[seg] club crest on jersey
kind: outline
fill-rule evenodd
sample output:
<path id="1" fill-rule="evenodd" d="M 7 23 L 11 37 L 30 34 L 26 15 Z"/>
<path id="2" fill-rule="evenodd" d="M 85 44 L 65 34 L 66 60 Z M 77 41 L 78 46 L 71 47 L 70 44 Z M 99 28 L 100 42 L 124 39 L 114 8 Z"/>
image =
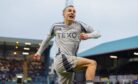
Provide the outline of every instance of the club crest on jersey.
<path id="1" fill-rule="evenodd" d="M 55 28 L 55 31 L 61 31 L 62 29 L 62 27 L 59 27 Z"/>

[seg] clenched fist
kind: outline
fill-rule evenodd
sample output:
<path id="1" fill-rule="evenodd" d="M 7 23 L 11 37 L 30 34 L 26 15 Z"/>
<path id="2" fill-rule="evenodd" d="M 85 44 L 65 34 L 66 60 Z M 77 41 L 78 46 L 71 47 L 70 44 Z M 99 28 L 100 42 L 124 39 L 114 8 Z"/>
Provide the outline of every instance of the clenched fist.
<path id="1" fill-rule="evenodd" d="M 41 57 L 42 56 L 38 54 L 34 54 L 33 56 L 33 60 L 40 61 Z"/>

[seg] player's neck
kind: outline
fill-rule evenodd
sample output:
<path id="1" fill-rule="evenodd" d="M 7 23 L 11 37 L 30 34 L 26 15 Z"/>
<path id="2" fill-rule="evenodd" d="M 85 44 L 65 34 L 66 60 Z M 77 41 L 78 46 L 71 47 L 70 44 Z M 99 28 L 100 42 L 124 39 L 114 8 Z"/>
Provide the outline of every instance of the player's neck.
<path id="1" fill-rule="evenodd" d="M 73 22 L 74 21 L 64 20 L 64 24 L 69 25 L 71 25 Z"/>

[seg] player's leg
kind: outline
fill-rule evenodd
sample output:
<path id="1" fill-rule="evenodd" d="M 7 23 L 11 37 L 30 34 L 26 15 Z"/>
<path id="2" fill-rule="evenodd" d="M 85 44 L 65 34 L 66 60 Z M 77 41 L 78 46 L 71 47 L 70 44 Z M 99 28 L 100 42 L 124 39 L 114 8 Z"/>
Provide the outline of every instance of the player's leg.
<path id="1" fill-rule="evenodd" d="M 71 65 L 71 64 L 67 64 L 70 63 L 70 61 L 73 59 L 67 60 L 67 58 L 65 59 L 65 55 L 62 54 L 61 55 L 59 55 L 54 59 L 54 68 L 56 72 L 58 77 L 58 82 L 59 84 L 72 84 L 72 81 L 73 81 L 73 72 L 71 72 L 70 70 L 68 71 L 67 68 L 69 68 L 69 65 Z M 72 67 L 70 66 L 70 67 Z"/>
<path id="2" fill-rule="evenodd" d="M 79 58 L 79 59 L 76 63 L 75 71 L 76 70 L 84 70 L 85 68 L 86 72 L 85 77 L 86 77 L 86 81 L 90 81 L 94 80 L 96 68 L 97 63 L 96 62 L 96 61 L 85 58 Z"/>
<path id="3" fill-rule="evenodd" d="M 73 84 L 73 73 L 69 73 L 65 72 L 66 73 L 60 73 L 56 74 L 58 75 L 58 83 L 61 84 Z"/>

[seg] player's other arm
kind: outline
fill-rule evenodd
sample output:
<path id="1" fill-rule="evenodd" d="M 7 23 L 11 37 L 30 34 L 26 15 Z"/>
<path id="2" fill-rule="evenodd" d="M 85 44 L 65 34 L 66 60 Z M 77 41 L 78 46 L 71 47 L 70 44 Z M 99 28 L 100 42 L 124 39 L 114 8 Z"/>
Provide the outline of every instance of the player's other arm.
<path id="1" fill-rule="evenodd" d="M 82 40 L 93 39 L 91 38 L 96 39 L 100 37 L 101 37 L 101 35 L 99 31 L 95 31 L 91 33 L 82 33 L 81 32 L 80 37 Z"/>
<path id="2" fill-rule="evenodd" d="M 92 39 L 90 38 L 96 39 L 100 37 L 101 37 L 101 35 L 99 31 L 95 30 L 90 26 L 89 26 L 84 23 L 79 21 L 79 22 L 81 26 L 81 31 L 82 33 L 80 34 L 80 38 L 81 40 Z"/>
<path id="3" fill-rule="evenodd" d="M 40 60 L 41 56 L 44 51 L 48 46 L 50 42 L 50 41 L 52 38 L 53 37 L 49 36 L 47 38 L 43 40 L 37 52 L 34 54 L 33 59 L 36 60 Z"/>
<path id="4" fill-rule="evenodd" d="M 55 36 L 54 29 L 54 25 L 52 25 L 52 27 L 46 38 L 43 40 L 37 52 L 34 54 L 33 59 L 38 60 L 40 60 L 40 58 L 45 49 L 47 48 L 51 39 Z"/>

